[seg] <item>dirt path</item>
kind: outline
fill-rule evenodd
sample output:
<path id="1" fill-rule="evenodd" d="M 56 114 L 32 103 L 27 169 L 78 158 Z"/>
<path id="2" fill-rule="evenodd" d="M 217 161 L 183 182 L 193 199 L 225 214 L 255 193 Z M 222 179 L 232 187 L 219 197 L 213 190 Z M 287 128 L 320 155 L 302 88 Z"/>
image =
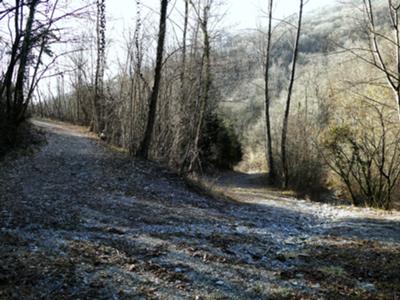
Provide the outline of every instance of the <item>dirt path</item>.
<path id="1" fill-rule="evenodd" d="M 250 174 L 234 172 L 227 172 L 216 178 L 206 180 L 206 186 L 210 189 L 223 194 L 242 203 L 252 204 L 279 208 L 283 210 L 291 210 L 297 213 L 311 216 L 311 220 L 309 219 L 313 231 L 326 234 L 337 234 L 340 230 L 342 235 L 351 236 L 371 240 L 400 242 L 400 233 L 398 225 L 400 225 L 400 212 L 396 211 L 388 212 L 381 210 L 354 207 L 347 205 L 334 205 L 327 203 L 298 199 L 294 197 L 286 195 L 280 190 L 265 186 L 266 178 L 266 174 Z M 318 220 L 316 223 L 312 221 Z"/>
<path id="2" fill-rule="evenodd" d="M 0 166 L 0 299 L 267 299 L 301 299 L 340 298 L 383 299 L 400 297 L 400 214 L 386 214 L 368 210 L 353 209 L 349 210 L 282 197 L 258 188 L 231 186 L 226 181 L 225 189 L 241 202 L 234 203 L 202 196 L 189 189 L 181 179 L 170 172 L 151 163 L 129 159 L 125 154 L 111 150 L 92 139 L 79 127 L 43 122 L 35 123 L 47 131 L 48 143 L 39 153 Z"/>

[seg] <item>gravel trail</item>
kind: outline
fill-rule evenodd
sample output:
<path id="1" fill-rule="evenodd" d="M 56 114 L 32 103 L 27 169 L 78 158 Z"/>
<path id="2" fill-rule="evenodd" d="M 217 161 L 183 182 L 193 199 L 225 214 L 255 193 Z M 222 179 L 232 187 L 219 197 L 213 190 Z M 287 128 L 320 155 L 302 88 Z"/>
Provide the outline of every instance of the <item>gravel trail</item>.
<path id="1" fill-rule="evenodd" d="M 346 208 L 292 199 L 255 186 L 241 185 L 227 178 L 221 186 L 234 201 L 217 199 L 196 193 L 180 178 L 169 171 L 152 163 L 131 159 L 123 152 L 111 149 L 92 137 L 82 128 L 65 124 L 34 121 L 46 131 L 48 142 L 37 154 L 0 165 L 0 299 L 305 299 L 400 299 L 400 212 L 389 213 L 366 209 Z"/>

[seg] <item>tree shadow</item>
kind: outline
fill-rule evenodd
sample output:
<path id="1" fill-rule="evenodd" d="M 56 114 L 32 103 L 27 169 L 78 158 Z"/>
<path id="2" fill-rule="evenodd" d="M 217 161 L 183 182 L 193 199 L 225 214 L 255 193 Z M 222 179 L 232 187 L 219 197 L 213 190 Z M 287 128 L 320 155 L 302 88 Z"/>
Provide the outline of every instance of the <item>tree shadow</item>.
<path id="1" fill-rule="evenodd" d="M 349 217 L 336 222 L 332 222 L 326 230 L 327 235 L 335 236 L 343 238 L 354 238 L 377 241 L 387 243 L 400 243 L 400 220 L 390 220 L 366 218 L 355 218 Z"/>
<path id="2" fill-rule="evenodd" d="M 374 273 L 372 282 L 382 295 L 389 295 L 391 288 L 398 296 L 396 273 L 399 269 L 400 222 L 393 220 L 381 220 L 347 217 L 335 222 L 320 214 L 298 210 L 297 205 L 277 206 L 273 202 L 247 203 L 207 196 L 189 188 L 182 178 L 155 164 L 130 158 L 82 141 L 80 136 L 67 136 L 52 132 L 54 139 L 46 151 L 23 166 L 29 173 L 18 182 L 22 186 L 31 185 L 32 189 L 18 198 L 3 196 L 0 200 L 8 203 L 5 207 L 15 218 L 18 214 L 24 217 L 11 222 L 10 229 L 22 243 L 16 243 L 2 238 L 0 253 L 3 263 L 9 253 L 16 253 L 7 265 L 21 266 L 11 279 L 6 277 L 2 284 L 10 290 L 22 287 L 35 295 L 48 283 L 54 282 L 52 296 L 112 298 L 114 294 L 126 299 L 133 296 L 151 298 L 186 297 L 195 295 L 215 297 L 254 299 L 265 298 L 274 294 L 273 288 L 281 288 L 294 297 L 297 293 L 319 293 L 323 296 L 340 295 L 351 289 L 351 293 L 363 292 L 354 278 L 359 275 L 367 283 L 370 275 L 363 273 L 372 259 Z M 245 186 L 259 187 L 262 176 L 247 174 L 236 174 L 241 183 L 244 175 Z M 339 294 L 332 294 L 327 287 L 343 285 Z M 344 281 L 329 281 L 330 276 L 341 276 L 344 269 Z M 47 182 L 46 191 L 52 197 L 46 198 L 41 190 L 43 181 Z M 73 186 L 78 186 L 70 198 L 65 195 Z M 378 271 L 382 263 L 389 277 Z M 320 283 L 321 287 L 311 287 L 315 283 Z M 95 147 L 90 150 L 81 147 Z M 371 292 L 373 299 L 377 292 Z"/>

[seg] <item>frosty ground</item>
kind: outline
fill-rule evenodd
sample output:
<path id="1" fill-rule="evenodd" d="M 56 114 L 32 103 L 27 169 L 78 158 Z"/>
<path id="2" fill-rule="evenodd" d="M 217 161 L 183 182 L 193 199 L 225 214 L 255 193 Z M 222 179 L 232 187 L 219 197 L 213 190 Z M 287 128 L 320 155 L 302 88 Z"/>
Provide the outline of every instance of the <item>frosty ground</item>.
<path id="1" fill-rule="evenodd" d="M 229 197 L 213 197 L 195 191 L 183 180 L 169 171 L 152 163 L 132 159 L 123 152 L 107 147 L 80 128 L 64 124 L 35 121 L 36 125 L 46 131 L 48 143 L 35 154 L 0 163 L 0 299 L 307 299 L 400 299 L 400 213 L 341 207 L 290 198 L 256 183 L 248 184 L 252 177 L 245 175 L 232 175 L 215 182 L 214 188 Z"/>

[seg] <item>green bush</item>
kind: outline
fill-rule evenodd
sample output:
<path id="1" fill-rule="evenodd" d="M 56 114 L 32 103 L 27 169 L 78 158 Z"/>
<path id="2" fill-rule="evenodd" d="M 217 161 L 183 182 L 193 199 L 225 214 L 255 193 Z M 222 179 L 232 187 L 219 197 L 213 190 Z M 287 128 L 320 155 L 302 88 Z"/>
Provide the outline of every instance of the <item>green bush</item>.
<path id="1" fill-rule="evenodd" d="M 241 161 L 243 155 L 240 142 L 237 135 L 234 131 L 233 126 L 229 124 L 218 116 L 212 114 L 206 118 L 200 144 L 200 157 L 203 167 L 209 168 L 226 169 L 232 169 L 235 165 Z"/>

